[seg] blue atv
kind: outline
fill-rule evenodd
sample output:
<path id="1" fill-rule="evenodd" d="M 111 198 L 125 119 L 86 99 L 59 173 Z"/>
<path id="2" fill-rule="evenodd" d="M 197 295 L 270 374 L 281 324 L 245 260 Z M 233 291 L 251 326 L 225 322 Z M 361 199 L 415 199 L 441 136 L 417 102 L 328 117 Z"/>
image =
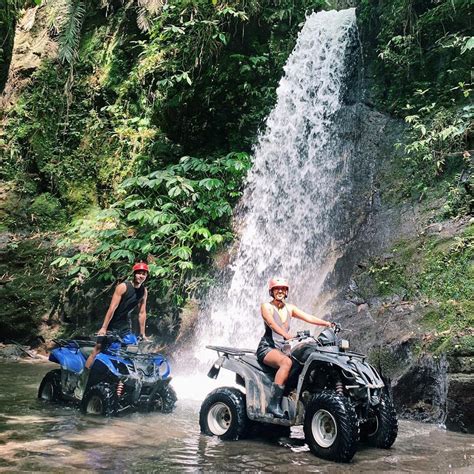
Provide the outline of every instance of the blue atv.
<path id="1" fill-rule="evenodd" d="M 47 401 L 68 401 L 79 403 L 82 413 L 106 416 L 114 416 L 128 410 L 172 412 L 177 400 L 176 393 L 170 385 L 170 366 L 162 354 L 139 352 L 138 338 L 130 333 L 122 337 L 114 335 L 113 342 L 97 356 L 93 364 L 84 390 L 80 389 L 81 376 L 87 359 L 96 344 L 92 341 L 76 340 L 54 340 L 57 347 L 50 352 L 49 360 L 58 363 L 62 368 L 48 372 L 44 377 L 39 387 L 38 398 Z"/>

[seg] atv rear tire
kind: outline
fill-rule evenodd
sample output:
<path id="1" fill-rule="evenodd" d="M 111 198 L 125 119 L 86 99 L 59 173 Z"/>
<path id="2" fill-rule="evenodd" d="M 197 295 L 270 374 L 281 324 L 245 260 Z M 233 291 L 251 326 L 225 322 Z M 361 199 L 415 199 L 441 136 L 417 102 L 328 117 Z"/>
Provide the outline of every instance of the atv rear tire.
<path id="1" fill-rule="evenodd" d="M 201 406 L 199 418 L 200 427 L 202 433 L 212 436 L 217 436 L 224 440 L 236 440 L 243 437 L 246 433 L 249 425 L 249 421 L 246 411 L 245 395 L 239 390 L 235 388 L 223 387 L 215 390 L 208 395 Z"/>
<path id="2" fill-rule="evenodd" d="M 339 462 L 349 462 L 356 452 L 359 435 L 357 414 L 348 398 L 331 391 L 323 391 L 314 395 L 307 405 L 305 411 L 304 428 L 305 438 L 313 454 L 321 458 Z"/>
<path id="3" fill-rule="evenodd" d="M 109 383 L 101 382 L 87 390 L 81 402 L 81 409 L 82 413 L 91 415 L 102 416 L 113 416 L 117 414 L 118 406 L 118 402 L 117 397 Z"/>
<path id="4" fill-rule="evenodd" d="M 368 442 L 371 445 L 378 448 L 389 449 L 395 441 L 398 433 L 398 423 L 395 410 L 391 399 L 387 394 L 383 394 L 379 405 L 370 411 L 370 416 L 369 420 L 360 426 L 361 435 L 361 439 Z"/>
<path id="5" fill-rule="evenodd" d="M 56 369 L 47 373 L 44 377 L 40 384 L 38 391 L 38 399 L 46 401 L 53 402 L 61 400 L 62 396 L 61 385 L 61 369 Z"/>
<path id="6" fill-rule="evenodd" d="M 157 384 L 150 395 L 150 399 L 148 403 L 148 411 L 155 411 L 165 413 L 170 413 L 174 410 L 177 399 L 177 395 L 173 388 L 169 385 Z"/>

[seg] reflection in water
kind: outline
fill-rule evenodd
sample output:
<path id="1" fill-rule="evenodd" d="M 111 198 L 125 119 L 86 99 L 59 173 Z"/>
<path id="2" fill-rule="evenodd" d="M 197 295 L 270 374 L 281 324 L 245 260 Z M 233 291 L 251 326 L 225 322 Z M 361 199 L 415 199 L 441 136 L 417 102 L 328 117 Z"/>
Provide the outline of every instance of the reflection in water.
<path id="1" fill-rule="evenodd" d="M 52 368 L 50 364 L 23 363 L 0 363 L 0 470 L 45 471 L 82 470 L 194 472 L 209 471 L 272 471 L 341 472 L 342 466 L 313 457 L 306 445 L 301 427 L 292 428 L 291 437 L 270 439 L 256 438 L 234 442 L 223 442 L 218 439 L 200 435 L 198 423 L 199 401 L 186 399 L 186 391 L 182 392 L 178 389 L 179 402 L 176 411 L 171 415 L 153 414 L 134 414 L 120 418 L 106 419 L 82 416 L 76 408 L 39 403 L 36 399 L 36 391 L 43 374 Z M 393 448 L 388 451 L 374 449 L 362 445 L 351 464 L 344 466 L 344 472 L 379 471 L 471 472 L 474 465 L 474 436 L 442 431 L 435 426 L 411 422 L 401 422 L 399 436 Z"/>

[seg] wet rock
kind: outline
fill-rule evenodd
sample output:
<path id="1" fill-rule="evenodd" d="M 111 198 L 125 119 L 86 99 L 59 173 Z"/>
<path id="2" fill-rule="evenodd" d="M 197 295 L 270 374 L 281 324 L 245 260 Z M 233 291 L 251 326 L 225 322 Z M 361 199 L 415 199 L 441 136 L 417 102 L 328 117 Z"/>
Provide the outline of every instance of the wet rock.
<path id="1" fill-rule="evenodd" d="M 448 382 L 447 415 L 445 424 L 448 429 L 456 431 L 460 431 L 468 433 L 474 433 L 474 374 L 450 374 L 448 377 Z"/>
<path id="2" fill-rule="evenodd" d="M 448 364 L 446 358 L 442 357 L 438 359 L 428 356 L 424 356 L 414 364 L 400 377 L 394 382 L 393 389 L 394 401 L 399 413 L 421 421 L 437 422 L 440 423 L 444 422 L 446 415 L 446 404 L 448 388 L 447 385 L 447 374 Z"/>
<path id="3" fill-rule="evenodd" d="M 474 374 L 474 358 L 472 355 L 470 356 L 449 357 L 449 364 L 450 362 L 449 372 L 454 373 L 465 373 Z"/>
<path id="4" fill-rule="evenodd" d="M 27 356 L 23 350 L 19 347 L 15 345 L 11 344 L 0 344 L 0 358 L 5 359 L 13 360 L 17 360 L 23 357 Z"/>

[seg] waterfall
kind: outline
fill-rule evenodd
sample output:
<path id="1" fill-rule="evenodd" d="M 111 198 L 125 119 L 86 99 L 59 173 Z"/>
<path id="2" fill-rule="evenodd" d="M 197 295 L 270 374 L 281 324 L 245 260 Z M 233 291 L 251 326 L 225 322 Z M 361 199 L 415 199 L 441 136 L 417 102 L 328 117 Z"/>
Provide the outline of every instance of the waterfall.
<path id="1" fill-rule="evenodd" d="M 326 278 L 340 254 L 341 243 L 351 230 L 351 180 L 350 171 L 354 164 L 353 144 L 343 140 L 344 121 L 339 117 L 346 93 L 354 84 L 348 84 L 357 61 L 353 52 L 359 48 L 354 9 L 313 13 L 307 19 L 298 37 L 296 45 L 284 68 L 284 73 L 277 90 L 277 103 L 267 120 L 265 130 L 259 138 L 254 150 L 254 164 L 247 179 L 240 212 L 236 219 L 236 227 L 240 236 L 230 269 L 231 276 L 211 291 L 205 308 L 201 311 L 195 345 L 196 356 L 203 361 L 213 357 L 204 345 L 208 344 L 255 348 L 263 332 L 263 324 L 260 314 L 260 303 L 269 300 L 267 288 L 268 279 L 273 276 L 284 276 L 290 283 L 289 301 L 309 312 L 323 317 L 324 311 L 320 293 Z"/>

